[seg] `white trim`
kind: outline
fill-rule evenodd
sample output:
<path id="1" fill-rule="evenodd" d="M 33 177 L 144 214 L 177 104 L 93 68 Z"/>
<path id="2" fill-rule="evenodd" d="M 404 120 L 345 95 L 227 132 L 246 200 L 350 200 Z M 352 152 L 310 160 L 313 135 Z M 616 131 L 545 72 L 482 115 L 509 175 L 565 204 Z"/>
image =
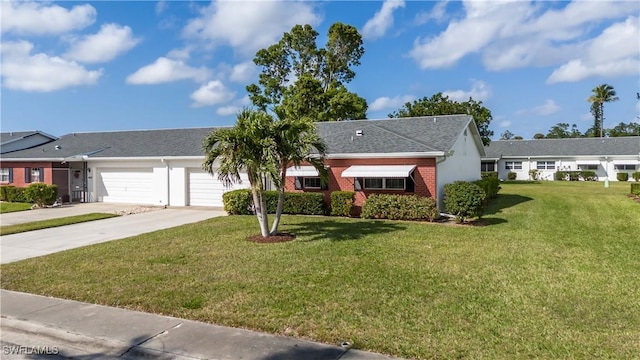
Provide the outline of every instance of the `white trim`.
<path id="1" fill-rule="evenodd" d="M 416 165 L 377 165 L 373 166 L 353 165 L 342 172 L 341 177 L 383 178 L 404 178 L 409 177 L 410 173 L 416 168 Z"/>
<path id="2" fill-rule="evenodd" d="M 327 154 L 326 159 L 361 159 L 384 158 L 429 158 L 445 156 L 445 152 L 439 151 L 435 151 L 433 152 L 418 152 L 396 153 L 345 153 Z"/>
<path id="3" fill-rule="evenodd" d="M 614 160 L 611 162 L 615 165 L 637 165 L 640 163 L 638 160 L 632 159 L 628 159 L 630 160 Z"/>
<path id="4" fill-rule="evenodd" d="M 286 176 L 289 177 L 316 177 L 320 176 L 318 171 L 315 167 L 311 166 L 301 166 L 299 167 L 291 167 L 287 168 Z"/>
<path id="5" fill-rule="evenodd" d="M 578 166 L 583 165 L 600 165 L 602 161 L 598 160 L 576 160 L 576 163 Z"/>

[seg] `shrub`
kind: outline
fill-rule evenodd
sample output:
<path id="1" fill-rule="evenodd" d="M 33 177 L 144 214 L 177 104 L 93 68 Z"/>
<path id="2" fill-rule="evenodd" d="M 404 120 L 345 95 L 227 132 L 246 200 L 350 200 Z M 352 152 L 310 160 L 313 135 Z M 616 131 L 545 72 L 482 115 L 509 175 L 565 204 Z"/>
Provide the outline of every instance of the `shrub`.
<path id="1" fill-rule="evenodd" d="M 479 180 L 475 181 L 474 183 L 479 186 L 484 190 L 487 199 L 495 198 L 500 188 L 500 183 L 497 177 L 489 177 Z"/>
<path id="2" fill-rule="evenodd" d="M 477 185 L 469 182 L 461 181 L 457 181 L 450 184 L 446 184 L 444 188 L 445 196 L 444 200 L 446 211 L 451 214 L 455 215 L 457 222 L 462 223 L 466 218 L 475 217 L 479 217 L 482 215 L 483 207 L 486 197 L 486 195 L 483 189 Z"/>
<path id="3" fill-rule="evenodd" d="M 531 179 L 531 180 L 535 181 L 538 180 L 539 174 L 539 170 L 535 169 L 531 169 L 530 171 L 529 169 L 529 175 Z"/>
<path id="4" fill-rule="evenodd" d="M 517 174 L 516 172 L 510 171 L 509 173 L 508 171 L 507 178 L 509 180 L 516 180 L 517 178 Z"/>
<path id="5" fill-rule="evenodd" d="M 585 170 L 581 171 L 581 177 L 586 181 L 597 181 L 597 179 L 596 172 L 592 170 Z"/>
<path id="6" fill-rule="evenodd" d="M 21 188 L 10 185 L 8 186 L 3 186 L 2 192 L 4 193 L 3 201 L 12 202 L 17 202 L 32 203 L 31 199 L 27 196 L 26 192 L 26 188 Z"/>
<path id="7" fill-rule="evenodd" d="M 617 173 L 616 177 L 618 181 L 624 182 L 628 181 L 629 177 L 629 174 L 625 172 L 619 172 L 621 173 Z"/>
<path id="8" fill-rule="evenodd" d="M 25 190 L 25 196 L 32 202 L 41 207 L 52 204 L 56 201 L 58 192 L 57 185 L 50 185 L 42 183 L 31 183 Z"/>
<path id="9" fill-rule="evenodd" d="M 325 213 L 324 198 L 322 193 L 317 193 L 313 192 L 309 193 L 299 193 L 285 192 L 285 195 L 283 205 L 283 214 L 322 215 Z M 276 208 L 271 209 L 267 207 L 270 213 L 275 213 Z M 277 191 L 276 193 L 276 200 L 277 198 Z M 277 205 L 277 200 L 275 204 Z"/>
<path id="10" fill-rule="evenodd" d="M 10 186 L 1 186 L 0 189 L 0 201 L 8 201 L 7 198 L 7 188 Z"/>
<path id="11" fill-rule="evenodd" d="M 350 216 L 353 206 L 355 192 L 351 191 L 333 191 L 330 196 L 331 198 L 331 216 Z"/>
<path id="12" fill-rule="evenodd" d="M 439 212 L 434 198 L 422 197 L 415 195 L 372 194 L 366 200 L 362 207 L 361 217 L 365 218 L 399 220 L 404 220 L 433 221 L 439 217 Z"/>
<path id="13" fill-rule="evenodd" d="M 632 178 L 637 182 L 639 182 L 640 180 L 640 171 L 637 171 L 632 173 Z"/>
<path id="14" fill-rule="evenodd" d="M 554 175 L 554 179 L 557 181 L 563 181 L 567 180 L 567 175 L 565 171 L 556 171 Z"/>
<path id="15" fill-rule="evenodd" d="M 638 196 L 640 196 L 640 183 L 631 183 L 631 194 Z"/>
<path id="16" fill-rule="evenodd" d="M 493 177 L 497 179 L 498 177 L 498 172 L 494 171 L 489 171 L 485 172 L 481 172 L 481 177 L 482 179 L 486 178 Z"/>
<path id="17" fill-rule="evenodd" d="M 246 215 L 253 214 L 252 203 L 253 203 L 252 198 L 251 191 L 248 189 L 239 189 L 224 193 L 223 198 L 224 210 L 230 215 Z"/>

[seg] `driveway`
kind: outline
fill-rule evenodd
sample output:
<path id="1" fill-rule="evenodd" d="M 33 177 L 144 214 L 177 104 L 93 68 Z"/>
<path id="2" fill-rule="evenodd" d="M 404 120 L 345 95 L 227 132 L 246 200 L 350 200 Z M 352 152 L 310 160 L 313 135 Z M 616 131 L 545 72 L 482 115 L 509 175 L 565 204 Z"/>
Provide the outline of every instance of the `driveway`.
<path id="1" fill-rule="evenodd" d="M 179 208 L 155 208 L 151 211 L 66 226 L 8 235 L 0 236 L 0 263 L 3 264 L 93 244 L 120 239 L 158 230 L 164 229 L 226 215 L 224 211 L 208 208 Z M 8 213 L 1 216 L 2 225 L 77 215 L 94 212 L 116 212 L 136 209 L 140 207 L 134 205 L 90 203 L 56 208 L 25 211 L 19 216 L 8 216 L 16 213 Z"/>

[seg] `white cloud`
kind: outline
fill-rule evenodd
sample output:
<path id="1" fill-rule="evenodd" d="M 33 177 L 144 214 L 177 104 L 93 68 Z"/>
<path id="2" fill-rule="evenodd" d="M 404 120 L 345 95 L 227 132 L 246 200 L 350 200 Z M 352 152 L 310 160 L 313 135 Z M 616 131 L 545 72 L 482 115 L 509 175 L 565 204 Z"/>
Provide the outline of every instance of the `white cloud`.
<path id="1" fill-rule="evenodd" d="M 544 104 L 536 107 L 532 110 L 532 112 L 538 115 L 550 115 L 556 113 L 561 110 L 560 106 L 557 105 L 553 100 L 549 99 L 547 99 Z"/>
<path id="2" fill-rule="evenodd" d="M 209 41 L 216 45 L 224 44 L 229 45 L 242 54 L 252 56 L 259 49 L 270 45 L 277 41 L 285 31 L 289 31 L 295 24 L 304 24 L 317 25 L 320 21 L 320 17 L 313 12 L 313 3 L 309 2 L 245 1 L 213 1 L 209 6 L 201 10 L 201 15 L 189 21 L 183 32 L 184 36 Z"/>
<path id="3" fill-rule="evenodd" d="M 162 14 L 169 6 L 167 1 L 163 0 L 156 2 L 155 11 L 157 15 Z"/>
<path id="4" fill-rule="evenodd" d="M 20 34 L 43 35 L 55 35 L 65 33 L 77 29 L 81 29 L 94 23 L 96 18 L 96 12 L 95 8 L 88 4 L 75 6 L 70 9 L 64 8 L 58 5 L 46 2 L 24 1 L 0 1 L 0 11 L 1 15 L 0 28 L 2 33 L 9 32 Z"/>
<path id="5" fill-rule="evenodd" d="M 172 49 L 167 55 L 168 58 L 180 60 L 188 60 L 190 57 L 191 52 L 193 49 L 189 46 L 187 46 L 181 49 Z"/>
<path id="6" fill-rule="evenodd" d="M 447 19 L 446 11 L 446 7 L 448 4 L 449 0 L 444 0 L 442 1 L 438 1 L 433 7 L 430 11 L 422 11 L 417 14 L 414 22 L 418 25 L 422 25 L 428 23 L 431 19 L 439 23 Z"/>
<path id="7" fill-rule="evenodd" d="M 405 95 L 403 96 L 396 96 L 392 98 L 388 97 L 380 97 L 374 100 L 369 106 L 369 110 L 374 111 L 378 111 L 386 109 L 396 109 L 402 107 L 406 103 L 415 100 L 415 97 L 411 95 Z"/>
<path id="8" fill-rule="evenodd" d="M 103 24 L 98 33 L 90 35 L 86 35 L 79 39 L 73 39 L 71 47 L 65 55 L 66 58 L 86 63 L 98 63 L 110 61 L 120 54 L 129 50 L 138 44 L 140 40 L 135 38 L 130 27 L 116 24 Z"/>
<path id="9" fill-rule="evenodd" d="M 512 124 L 512 122 L 508 120 L 504 120 L 500 122 L 499 126 L 502 128 L 506 128 L 511 126 Z"/>
<path id="10" fill-rule="evenodd" d="M 463 90 L 448 90 L 443 92 L 443 95 L 448 96 L 451 100 L 463 102 L 469 100 L 470 97 L 477 101 L 484 101 L 490 98 L 492 93 L 491 87 L 486 84 L 485 82 L 477 80 L 472 80 L 472 86 L 471 90 L 467 91 Z"/>
<path id="11" fill-rule="evenodd" d="M 191 106 L 198 107 L 216 105 L 231 101 L 235 97 L 235 92 L 231 91 L 219 80 L 213 80 L 203 85 L 197 90 L 191 94 L 191 99 L 195 101 Z"/>
<path id="12" fill-rule="evenodd" d="M 195 68 L 189 66 L 180 60 L 174 60 L 164 57 L 160 57 L 152 64 L 143 67 L 127 77 L 126 82 L 130 84 L 140 85 L 142 84 L 146 85 L 164 83 L 189 79 L 200 82 L 205 80 L 211 75 L 209 70 L 205 67 Z"/>
<path id="13" fill-rule="evenodd" d="M 253 62 L 249 61 L 250 62 L 244 62 L 233 66 L 229 78 L 231 81 L 243 83 L 243 82 L 247 82 L 252 79 L 256 72 L 256 67 Z"/>
<path id="14" fill-rule="evenodd" d="M 216 114 L 222 116 L 227 116 L 234 115 L 240 112 L 241 108 L 242 107 L 232 105 L 230 106 L 226 106 L 220 107 L 216 110 Z"/>
<path id="15" fill-rule="evenodd" d="M 588 42 L 582 58 L 572 59 L 555 70 L 547 79 L 548 83 L 579 81 L 594 76 L 611 77 L 637 74 L 640 68 L 640 27 L 638 17 L 629 17 L 623 22 L 615 23 L 604 30 L 601 35 Z M 637 44 L 632 47 L 628 44 Z"/>
<path id="16" fill-rule="evenodd" d="M 6 42 L 1 45 L 3 86 L 11 89 L 29 92 L 49 92 L 70 87 L 95 84 L 102 74 L 102 70 L 89 71 L 75 62 L 42 53 L 31 55 L 33 44 L 26 41 Z"/>
<path id="17" fill-rule="evenodd" d="M 386 32 L 393 24 L 393 13 L 396 9 L 405 7 L 405 0 L 385 0 L 382 5 L 381 9 L 372 18 L 367 21 L 362 30 L 362 34 L 365 39 L 375 39 L 383 36 Z"/>
<path id="18" fill-rule="evenodd" d="M 495 71 L 532 66 L 562 66 L 547 82 L 572 81 L 591 76 L 613 76 L 632 73 L 631 68 L 634 64 L 629 58 L 635 59 L 635 73 L 638 69 L 637 54 L 640 49 L 639 44 L 638 18 L 633 16 L 640 11 L 640 3 L 629 1 L 575 1 L 561 4 L 565 7 L 551 7 L 542 3 L 523 1 L 482 1 L 466 0 L 464 4 L 464 18 L 450 22 L 447 28 L 439 34 L 418 38 L 409 54 L 423 69 L 451 67 L 464 57 L 476 53 L 481 54 L 486 69 Z M 599 33 L 598 25 L 611 20 L 628 18 L 626 22 L 617 24 Z"/>

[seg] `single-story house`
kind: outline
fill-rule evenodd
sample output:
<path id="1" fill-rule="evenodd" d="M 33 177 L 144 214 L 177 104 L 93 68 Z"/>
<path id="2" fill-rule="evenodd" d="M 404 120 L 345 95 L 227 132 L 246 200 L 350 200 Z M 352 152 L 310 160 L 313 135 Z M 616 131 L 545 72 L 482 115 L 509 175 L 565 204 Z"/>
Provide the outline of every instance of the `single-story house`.
<path id="1" fill-rule="evenodd" d="M 203 155 L 202 141 L 214 128 L 180 129 L 73 133 L 40 145 L 3 154 L 0 158 L 0 168 L 13 174 L 12 179 L 3 179 L 2 185 L 26 186 L 31 182 L 38 181 L 57 185 L 63 201 L 131 203 L 178 206 L 222 206 L 222 194 L 233 189 L 249 187 L 248 180 L 227 189 L 222 183 L 202 169 Z M 356 205 L 360 206 L 369 193 L 415 194 L 434 197 L 441 202 L 444 184 L 459 180 L 474 180 L 480 178 L 480 158 L 485 154 L 473 117 L 466 115 L 445 116 L 398 119 L 346 121 L 317 124 L 319 133 L 328 145 L 327 166 L 330 170 L 329 185 L 326 190 L 319 188 L 317 175 L 308 168 L 290 169 L 287 189 L 293 191 L 324 191 L 327 201 L 334 190 L 356 190 Z"/>
<path id="2" fill-rule="evenodd" d="M 607 179 L 611 181 L 617 181 L 617 173 L 622 172 L 632 173 L 640 170 L 640 136 L 634 137 L 582 138 L 519 140 L 508 140 L 492 141 L 490 145 L 485 148 L 485 154 L 482 158 L 481 171 L 497 171 L 500 179 L 507 179 L 508 172 L 516 172 L 518 181 L 530 179 L 529 171 L 533 169 L 538 170 L 539 178 L 545 180 L 554 180 L 555 171 L 566 171 L 589 170 L 595 171 L 598 180 L 603 181 Z"/>
<path id="3" fill-rule="evenodd" d="M 330 193 L 337 190 L 355 191 L 355 204 L 357 212 L 369 194 L 377 193 L 398 194 L 413 194 L 435 198 L 438 202 L 439 208 L 443 208 L 444 185 L 459 180 L 477 180 L 480 176 L 480 159 L 484 154 L 482 142 L 473 118 L 468 115 L 451 115 L 447 116 L 414 117 L 414 118 L 317 123 L 318 134 L 327 143 L 327 154 L 325 165 L 328 171 L 328 186 L 322 188 L 318 172 L 311 166 L 292 167 L 287 170 L 286 191 L 322 192 L 328 204 L 330 200 Z"/>
<path id="4" fill-rule="evenodd" d="M 0 153 L 2 154 L 25 149 L 44 144 L 58 139 L 56 137 L 40 131 L 23 131 L 21 132 L 4 132 L 0 133 Z"/>

